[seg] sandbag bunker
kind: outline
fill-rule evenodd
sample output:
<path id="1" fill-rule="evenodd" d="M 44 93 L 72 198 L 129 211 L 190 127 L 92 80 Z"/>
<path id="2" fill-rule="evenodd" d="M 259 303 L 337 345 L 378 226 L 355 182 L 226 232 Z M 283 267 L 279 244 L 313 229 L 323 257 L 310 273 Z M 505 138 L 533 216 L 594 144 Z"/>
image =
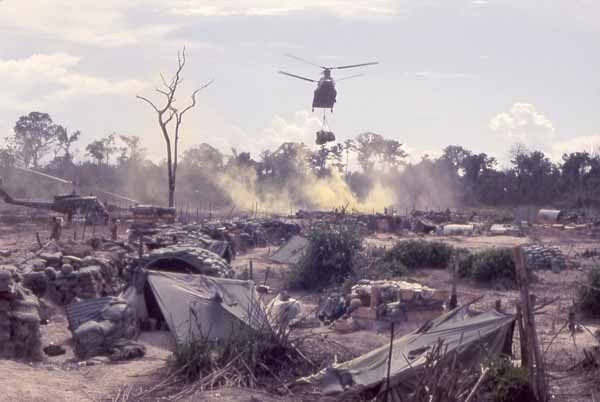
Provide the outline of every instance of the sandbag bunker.
<path id="1" fill-rule="evenodd" d="M 131 342 L 141 331 L 168 330 L 177 342 L 186 343 L 202 337 L 213 340 L 226 339 L 239 331 L 249 330 L 260 331 L 270 330 L 270 323 L 253 281 L 229 279 L 230 271 L 224 268 L 229 266 L 217 256 L 204 250 L 203 258 L 196 252 L 191 254 L 183 249 L 162 249 L 148 255 L 146 266 L 135 270 L 127 288 L 117 297 L 109 297 L 73 303 L 67 307 L 67 315 L 75 343 L 75 350 L 79 357 L 86 358 L 98 355 L 107 355 L 116 360 L 123 356 L 136 357 L 144 354 L 143 346 Z M 141 351 L 135 352 L 136 347 Z"/>

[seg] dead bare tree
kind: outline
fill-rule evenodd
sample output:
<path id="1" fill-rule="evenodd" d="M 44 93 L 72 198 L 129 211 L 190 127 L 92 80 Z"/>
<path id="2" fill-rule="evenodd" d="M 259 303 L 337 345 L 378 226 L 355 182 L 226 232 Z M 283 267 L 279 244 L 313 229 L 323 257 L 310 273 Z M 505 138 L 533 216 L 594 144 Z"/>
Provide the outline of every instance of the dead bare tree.
<path id="1" fill-rule="evenodd" d="M 176 100 L 175 96 L 179 86 L 182 82 L 182 72 L 186 63 L 185 46 L 182 51 L 177 53 L 178 65 L 176 71 L 168 83 L 162 73 L 160 75 L 164 88 L 156 88 L 157 92 L 165 96 L 166 100 L 163 107 L 159 107 L 147 98 L 137 95 L 136 97 L 144 101 L 150 105 L 157 114 L 158 123 L 165 141 L 166 146 L 167 160 L 169 207 L 174 207 L 174 195 L 176 186 L 176 182 L 178 159 L 178 154 L 179 130 L 185 113 L 196 106 L 196 97 L 197 93 L 211 84 L 212 80 L 208 82 L 199 88 L 194 90 L 191 96 L 191 104 L 180 110 L 175 106 Z"/>

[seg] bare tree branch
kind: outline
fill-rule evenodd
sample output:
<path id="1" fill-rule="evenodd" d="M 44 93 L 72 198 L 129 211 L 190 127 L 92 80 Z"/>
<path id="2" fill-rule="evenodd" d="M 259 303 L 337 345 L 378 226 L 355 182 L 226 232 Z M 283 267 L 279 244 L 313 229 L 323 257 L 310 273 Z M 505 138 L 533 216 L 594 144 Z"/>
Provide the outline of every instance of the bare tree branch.
<path id="1" fill-rule="evenodd" d="M 177 54 L 178 65 L 169 83 L 161 72 L 160 76 L 163 88 L 156 88 L 155 91 L 160 94 L 165 96 L 166 100 L 162 108 L 157 107 L 153 102 L 146 98 L 141 96 L 135 96 L 150 105 L 157 112 L 158 123 L 164 138 L 167 152 L 167 165 L 169 197 L 169 206 L 172 207 L 174 203 L 174 196 L 178 158 L 178 152 L 179 130 L 182 122 L 183 116 L 186 112 L 196 106 L 196 96 L 199 91 L 209 86 L 214 81 L 212 80 L 201 87 L 193 91 L 191 96 L 192 100 L 191 104 L 180 111 L 175 105 L 176 100 L 175 96 L 178 89 L 183 80 L 181 75 L 186 62 L 185 46 L 182 51 Z M 167 127 L 174 120 L 174 127 Z"/>
<path id="2" fill-rule="evenodd" d="M 158 109 L 151 101 L 144 97 L 137 95 L 136 98 L 140 99 L 146 102 L 158 113 L 159 111 Z"/>
<path id="3" fill-rule="evenodd" d="M 215 79 L 213 79 L 194 91 L 191 96 L 192 100 L 192 103 L 187 107 L 181 111 L 180 116 L 182 118 L 183 114 L 196 105 L 196 94 L 210 85 L 214 80 Z"/>
<path id="4" fill-rule="evenodd" d="M 163 85 L 169 90 L 171 90 L 171 85 L 167 83 L 167 82 L 163 74 L 161 72 L 160 75 Z"/>
<path id="5" fill-rule="evenodd" d="M 162 123 L 165 125 L 165 126 L 169 124 L 173 118 L 175 115 L 176 117 L 176 111 L 171 110 L 171 112 L 167 119 Z"/>

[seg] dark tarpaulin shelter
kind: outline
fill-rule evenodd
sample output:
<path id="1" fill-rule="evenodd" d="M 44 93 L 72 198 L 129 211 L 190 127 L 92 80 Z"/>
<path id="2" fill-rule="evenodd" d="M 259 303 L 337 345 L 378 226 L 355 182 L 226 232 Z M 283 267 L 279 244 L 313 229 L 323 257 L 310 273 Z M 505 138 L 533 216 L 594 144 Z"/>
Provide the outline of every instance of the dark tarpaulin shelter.
<path id="1" fill-rule="evenodd" d="M 154 271 L 146 271 L 139 274 L 137 282 L 125 290 L 121 295 L 134 311 L 137 319 L 144 322 L 151 314 L 151 301 L 159 309 L 174 337 L 180 342 L 187 342 L 199 336 L 206 336 L 212 339 L 223 339 L 238 331 L 248 328 L 258 331 L 267 331 L 271 328 L 255 285 L 252 281 L 247 281 L 206 276 L 202 275 Z"/>
<path id="2" fill-rule="evenodd" d="M 515 317 L 493 310 L 479 314 L 471 313 L 466 305 L 455 309 L 429 322 L 419 329 L 397 339 L 393 343 L 390 376 L 391 397 L 394 402 L 400 401 L 398 394 L 410 393 L 416 384 L 419 373 L 423 368 L 428 353 L 441 339 L 447 353 L 456 351 L 462 364 L 467 367 L 473 367 L 489 356 L 503 353 L 510 354 Z M 385 389 L 385 384 L 387 376 L 389 345 L 385 345 L 352 360 L 334 366 L 299 381 L 318 385 L 322 393 L 329 395 L 339 394 L 348 390 L 362 390 L 379 388 L 382 393 Z"/>
<path id="3" fill-rule="evenodd" d="M 307 238 L 297 235 L 295 235 L 287 242 L 276 251 L 269 259 L 275 262 L 285 264 L 297 264 L 300 260 L 304 254 L 308 246 L 309 242 Z"/>

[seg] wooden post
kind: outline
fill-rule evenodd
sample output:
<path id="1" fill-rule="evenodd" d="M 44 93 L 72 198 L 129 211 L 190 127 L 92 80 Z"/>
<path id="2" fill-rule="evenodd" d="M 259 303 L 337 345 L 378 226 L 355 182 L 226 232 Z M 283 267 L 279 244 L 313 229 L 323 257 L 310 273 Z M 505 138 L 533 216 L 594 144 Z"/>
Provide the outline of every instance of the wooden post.
<path id="1" fill-rule="evenodd" d="M 523 249 L 519 246 L 512 249 L 516 272 L 517 280 L 520 290 L 522 314 L 524 323 L 524 330 L 527 336 L 527 344 L 529 351 L 529 357 L 533 357 L 528 363 L 528 369 L 531 369 L 530 374 L 537 398 L 541 402 L 548 402 L 547 383 L 545 369 L 545 364 L 537 335 L 531 300 L 528 287 L 528 276 Z"/>
<path id="2" fill-rule="evenodd" d="M 250 259 L 249 264 L 249 271 L 250 279 L 253 280 L 253 263 L 252 259 Z"/>
<path id="3" fill-rule="evenodd" d="M 376 309 L 378 308 L 380 303 L 381 297 L 381 290 L 382 289 L 377 286 L 373 286 L 371 287 L 370 306 L 371 308 Z"/>
<path id="4" fill-rule="evenodd" d="M 143 236 L 140 232 L 138 235 L 138 257 L 141 261 L 143 254 Z"/>
<path id="5" fill-rule="evenodd" d="M 531 361 L 530 352 L 527 346 L 528 345 L 527 334 L 525 333 L 523 321 L 522 310 L 520 303 L 517 303 L 516 308 L 516 321 L 518 325 L 519 331 L 520 344 L 521 356 L 521 366 L 529 368 L 529 362 Z"/>
<path id="6" fill-rule="evenodd" d="M 391 367 L 393 347 L 394 334 L 395 324 L 392 320 L 391 325 L 390 342 L 389 347 L 387 371 L 386 382 L 386 387 L 384 401 L 388 402 L 388 398 L 390 390 L 390 383 Z"/>
<path id="7" fill-rule="evenodd" d="M 451 310 L 457 307 L 458 303 L 457 296 L 457 282 L 458 272 L 457 274 L 458 268 L 458 261 L 454 261 L 453 263 L 452 278 L 451 295 L 448 306 L 450 311 Z"/>
<path id="8" fill-rule="evenodd" d="M 40 238 L 39 232 L 36 232 L 35 234 L 37 242 L 40 248 L 43 248 L 43 245 Z"/>

